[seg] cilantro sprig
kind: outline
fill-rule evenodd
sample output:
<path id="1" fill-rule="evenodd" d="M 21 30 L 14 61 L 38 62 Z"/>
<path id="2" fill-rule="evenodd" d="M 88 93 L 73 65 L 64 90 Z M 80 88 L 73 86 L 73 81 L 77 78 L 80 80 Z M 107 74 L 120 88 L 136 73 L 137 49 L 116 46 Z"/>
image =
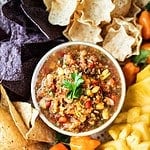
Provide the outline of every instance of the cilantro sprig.
<path id="1" fill-rule="evenodd" d="M 82 78 L 82 73 L 73 73 L 72 72 L 71 77 L 73 81 L 74 82 L 67 81 L 69 80 L 64 80 L 63 85 L 65 88 L 69 89 L 69 91 L 67 95 L 68 98 L 71 99 L 75 99 L 80 97 L 82 93 L 82 90 L 81 86 L 84 81 Z"/>
<path id="2" fill-rule="evenodd" d="M 144 8 L 148 11 L 150 11 L 150 1 L 149 1 Z"/>
<path id="3" fill-rule="evenodd" d="M 132 59 L 134 63 L 138 65 L 139 64 L 145 64 L 147 59 L 150 55 L 150 50 L 141 50 L 139 55 L 134 56 Z"/>

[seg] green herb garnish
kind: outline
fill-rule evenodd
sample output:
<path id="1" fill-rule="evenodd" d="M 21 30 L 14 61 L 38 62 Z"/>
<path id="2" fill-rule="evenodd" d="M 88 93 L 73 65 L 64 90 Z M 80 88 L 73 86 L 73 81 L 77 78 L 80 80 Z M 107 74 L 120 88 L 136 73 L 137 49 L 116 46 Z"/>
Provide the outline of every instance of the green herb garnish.
<path id="1" fill-rule="evenodd" d="M 133 62 L 138 65 L 139 64 L 146 64 L 146 61 L 147 59 L 150 55 L 150 50 L 141 50 L 139 55 L 133 57 Z"/>
<path id="2" fill-rule="evenodd" d="M 150 11 L 150 0 L 144 8 L 148 11 Z"/>
<path id="3" fill-rule="evenodd" d="M 81 84 L 85 81 L 82 79 L 82 74 L 80 73 L 73 73 L 72 72 L 71 77 L 73 81 L 74 82 L 67 81 L 69 80 L 64 80 L 63 85 L 65 88 L 69 89 L 69 91 L 67 95 L 68 98 L 71 99 L 79 98 L 81 96 L 82 92 Z"/>
<path id="4" fill-rule="evenodd" d="M 69 136 L 56 132 L 56 136 L 55 139 L 58 144 L 58 142 L 69 143 L 70 141 L 70 136 Z"/>

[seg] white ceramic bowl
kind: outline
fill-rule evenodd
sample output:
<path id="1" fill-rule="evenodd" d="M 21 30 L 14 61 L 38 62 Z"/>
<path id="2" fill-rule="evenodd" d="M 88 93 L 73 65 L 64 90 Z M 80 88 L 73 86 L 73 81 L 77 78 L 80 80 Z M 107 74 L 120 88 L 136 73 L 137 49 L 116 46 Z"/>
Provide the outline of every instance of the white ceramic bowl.
<path id="1" fill-rule="evenodd" d="M 91 135 L 104 130 L 105 129 L 112 123 L 117 116 L 121 110 L 124 102 L 125 97 L 126 89 L 125 81 L 123 72 L 122 71 L 120 66 L 116 60 L 116 59 L 113 58 L 112 55 L 101 47 L 97 45 L 89 43 L 81 42 L 68 42 L 61 44 L 53 48 L 46 53 L 41 59 L 37 65 L 35 69 L 32 77 L 31 86 L 31 96 L 33 101 L 34 107 L 40 111 L 40 116 L 43 121 L 51 128 L 62 134 L 72 136 L 84 136 Z M 89 131 L 77 133 L 66 131 L 61 129 L 57 127 L 48 120 L 45 116 L 40 110 L 40 108 L 37 102 L 35 92 L 35 86 L 37 81 L 37 77 L 41 68 L 42 67 L 44 63 L 50 55 L 54 52 L 58 51 L 63 48 L 72 45 L 85 45 L 91 47 L 93 47 L 99 50 L 100 51 L 110 59 L 116 68 L 120 77 L 121 83 L 121 97 L 119 101 L 117 109 L 110 119 L 103 124 L 97 128 L 93 129 Z"/>

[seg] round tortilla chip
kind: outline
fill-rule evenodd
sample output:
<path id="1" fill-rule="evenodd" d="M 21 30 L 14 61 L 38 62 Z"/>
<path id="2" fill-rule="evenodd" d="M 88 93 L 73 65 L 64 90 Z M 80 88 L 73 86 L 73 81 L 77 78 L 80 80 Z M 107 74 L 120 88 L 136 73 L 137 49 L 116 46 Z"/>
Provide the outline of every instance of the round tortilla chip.
<path id="1" fill-rule="evenodd" d="M 112 0 L 115 5 L 115 9 L 112 11 L 111 15 L 114 19 L 114 16 L 116 18 L 122 16 L 124 16 L 125 17 L 128 13 L 131 6 L 131 4 L 132 0 Z"/>
<path id="2" fill-rule="evenodd" d="M 89 22 L 93 24 L 91 25 L 99 25 L 102 21 L 109 22 L 111 21 L 111 17 L 110 14 L 115 7 L 111 0 L 104 1 L 100 0 L 84 0 L 81 5 L 78 6 L 77 11 L 78 11 L 82 14 L 80 18 L 79 17 L 80 22 L 84 23 L 85 22 Z"/>
<path id="3" fill-rule="evenodd" d="M 91 24 L 87 23 L 83 23 L 79 22 L 76 18 L 66 29 L 63 33 L 65 37 L 67 37 L 69 40 L 74 41 L 82 41 L 95 43 L 100 42 L 102 41 L 102 37 L 100 36 L 101 28 L 97 26 L 92 26 Z"/>
<path id="4" fill-rule="evenodd" d="M 131 18 L 121 18 L 123 19 L 118 18 L 114 18 L 112 24 L 108 25 L 107 28 L 107 32 L 104 39 L 103 44 L 104 48 L 108 49 L 114 56 L 116 58 L 121 61 L 123 61 L 127 58 L 133 55 L 138 55 L 140 50 L 140 46 L 142 42 L 141 29 L 141 27 L 133 23 L 133 19 Z M 118 49 L 115 51 L 114 52 L 114 47 Z M 123 36 L 119 35 L 119 31 L 121 35 Z M 122 28 L 122 30 L 119 29 Z M 125 33 L 123 31 L 124 29 Z M 111 32 L 110 30 L 111 28 Z M 117 33 L 117 37 L 116 35 Z"/>
<path id="5" fill-rule="evenodd" d="M 135 24 L 136 24 L 137 18 L 137 13 L 138 15 L 141 11 L 141 8 L 133 1 L 131 5 L 130 9 L 127 15 L 127 17 L 133 18 L 135 20 Z"/>
<path id="6" fill-rule="evenodd" d="M 132 53 L 132 49 L 131 47 L 135 41 L 133 37 L 128 35 L 127 34 L 125 29 L 122 25 L 118 30 L 116 30 L 112 28 L 110 28 L 105 38 L 103 43 L 103 47 L 111 53 L 114 57 L 120 61 L 124 61 L 126 57 Z"/>
<path id="7" fill-rule="evenodd" d="M 72 16 L 77 6 L 78 2 L 78 0 L 59 0 L 55 1 L 53 0 L 51 4 L 51 8 L 48 19 L 51 24 L 56 25 L 64 26 L 69 24 L 71 16 Z"/>
<path id="8" fill-rule="evenodd" d="M 52 0 L 43 0 L 43 2 L 46 7 L 46 11 L 50 11 L 51 7 Z"/>
<path id="9" fill-rule="evenodd" d="M 146 6 L 149 1 L 147 0 L 134 0 L 132 1 L 136 3 L 135 4 L 141 8 L 145 8 L 143 7 Z"/>

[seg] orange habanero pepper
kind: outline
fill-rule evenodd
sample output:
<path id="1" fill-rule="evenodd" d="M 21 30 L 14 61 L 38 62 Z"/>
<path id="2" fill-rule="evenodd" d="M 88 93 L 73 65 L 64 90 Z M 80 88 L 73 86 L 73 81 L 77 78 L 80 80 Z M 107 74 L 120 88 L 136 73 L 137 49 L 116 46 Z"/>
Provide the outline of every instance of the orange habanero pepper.
<path id="1" fill-rule="evenodd" d="M 142 26 L 142 35 L 143 39 L 147 40 L 150 39 L 150 2 L 146 5 L 145 9 L 146 7 L 146 9 L 142 11 L 138 19 L 138 23 Z"/>
<path id="2" fill-rule="evenodd" d="M 101 144 L 99 140 L 93 139 L 91 137 L 87 136 L 80 136 L 78 137 L 71 137 L 70 142 L 70 146 L 71 150 L 94 150 Z"/>
<path id="3" fill-rule="evenodd" d="M 68 150 L 68 148 L 62 143 L 58 143 L 54 145 L 48 150 Z"/>
<path id="4" fill-rule="evenodd" d="M 137 73 L 140 71 L 140 67 L 136 66 L 133 62 L 127 62 L 123 68 L 122 69 L 124 73 L 126 81 L 126 83 L 127 87 L 131 85 L 135 82 Z"/>

